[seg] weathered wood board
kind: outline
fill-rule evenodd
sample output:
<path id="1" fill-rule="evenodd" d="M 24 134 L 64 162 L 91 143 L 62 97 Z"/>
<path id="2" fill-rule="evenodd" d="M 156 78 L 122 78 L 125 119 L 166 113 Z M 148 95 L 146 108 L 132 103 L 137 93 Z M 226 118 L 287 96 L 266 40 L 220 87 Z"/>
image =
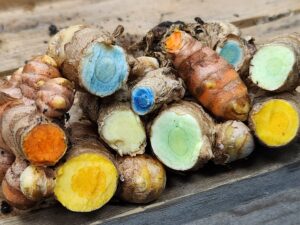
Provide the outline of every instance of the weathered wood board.
<path id="1" fill-rule="evenodd" d="M 286 18 L 298 13 L 300 9 L 300 0 L 254 0 L 249 2 L 242 0 L 229 0 L 225 3 L 221 0 L 169 0 L 159 1 L 157 0 L 149 2 L 145 1 L 126 0 L 122 1 L 114 0 L 99 0 L 101 1 L 89 0 L 57 1 L 35 1 L 31 0 L 29 5 L 23 4 L 19 7 L 8 8 L 7 0 L 0 0 L 0 71 L 10 71 L 23 64 L 25 60 L 33 56 L 44 52 L 49 38 L 48 31 L 49 24 L 54 24 L 61 28 L 72 24 L 85 23 L 95 25 L 111 31 L 120 23 L 125 26 L 125 31 L 130 33 L 143 34 L 152 27 L 158 23 L 165 20 L 179 20 L 192 21 L 194 17 L 199 16 L 206 20 L 214 20 L 218 19 L 235 22 L 238 25 L 245 28 L 261 23 L 274 22 L 283 18 Z M 260 35 L 260 30 L 251 29 L 251 35 L 263 37 L 265 35 Z M 293 25 L 293 31 L 297 30 L 299 23 Z"/>
<path id="2" fill-rule="evenodd" d="M 90 213 L 73 213 L 65 209 L 59 205 L 44 209 L 37 210 L 29 213 L 24 213 L 19 216 L 0 217 L 1 224 L 16 225 L 14 224 L 51 225 L 57 224 L 62 225 L 68 225 L 76 222 L 76 224 L 98 224 L 104 222 L 117 222 L 122 223 L 129 219 L 128 225 L 133 221 L 133 217 L 139 216 L 143 220 L 143 214 L 147 214 L 147 218 L 151 217 L 151 211 L 159 212 L 162 210 L 168 211 L 168 208 L 178 204 L 177 217 L 181 216 L 181 202 L 186 202 L 185 207 L 194 209 L 196 216 L 206 216 L 210 215 L 208 210 L 206 215 L 202 215 L 202 204 L 207 205 L 207 210 L 211 207 L 211 212 L 215 211 L 215 203 L 217 202 L 219 206 L 224 204 L 225 208 L 221 208 L 219 212 L 225 212 L 233 208 L 234 205 L 228 205 L 228 199 L 223 197 L 227 195 L 235 196 L 231 191 L 230 185 L 236 183 L 241 180 L 257 177 L 258 182 L 249 182 L 244 188 L 244 196 L 239 196 L 237 191 L 237 200 L 241 200 L 245 197 L 244 203 L 259 197 L 266 197 L 272 194 L 277 194 L 281 191 L 287 191 L 284 185 L 286 177 L 282 177 L 279 169 L 290 164 L 288 168 L 292 175 L 293 170 L 299 170 L 300 154 L 300 145 L 297 143 L 284 150 L 271 151 L 267 149 L 257 149 L 255 153 L 247 160 L 234 163 L 227 167 L 209 165 L 198 172 L 184 176 L 172 174 L 168 178 L 167 189 L 159 200 L 149 205 L 136 205 L 116 202 L 116 200 L 111 202 L 100 210 Z M 169 219 L 160 213 L 160 217 L 153 219 L 150 224 L 160 224 L 160 220 L 165 222 L 162 224 L 169 224 L 176 222 L 172 218 L 175 212 L 170 212 Z M 258 187 L 260 179 L 259 175 L 267 174 L 275 170 L 273 177 L 263 181 L 269 189 L 262 190 Z M 288 187 L 300 190 L 300 173 L 298 173 L 288 182 L 294 182 Z M 188 204 L 191 199 L 199 197 L 205 196 L 205 200 L 198 199 L 199 208 Z M 228 186 L 211 196 L 209 193 L 219 187 L 221 188 L 224 184 Z M 189 221 L 189 217 L 180 219 L 184 222 Z M 136 220 L 134 224 L 138 224 L 140 220 Z M 283 176 L 290 176 L 288 172 Z M 276 173 L 279 168 L 278 176 Z M 197 213 L 199 209 L 199 215 Z"/>
<path id="3" fill-rule="evenodd" d="M 185 176 L 170 174 L 167 188 L 160 200 L 145 206 L 120 203 L 115 200 L 103 208 L 95 212 L 83 214 L 77 214 L 70 212 L 58 205 L 46 210 L 42 209 L 29 213 L 13 212 L 9 215 L 0 215 L 0 224 L 46 224 L 97 224 L 104 222 L 111 224 L 123 223 L 130 224 L 178 224 L 190 222 L 196 220 L 196 224 L 220 224 L 220 220 L 226 224 L 253 224 L 250 219 L 257 218 L 256 224 L 280 224 L 281 220 L 277 218 L 278 214 L 269 217 L 269 222 L 264 220 L 260 212 L 250 214 L 255 209 L 268 210 L 266 204 L 275 204 L 281 199 L 285 208 L 292 204 L 296 204 L 293 209 L 287 212 L 280 208 L 282 218 L 292 218 L 288 224 L 297 224 L 300 219 L 294 209 L 299 209 L 299 179 L 300 145 L 296 143 L 285 149 L 272 151 L 259 148 L 249 159 L 234 163 L 227 167 L 209 165 L 194 174 Z M 19 0 L 11 4 L 6 0 L 0 0 L 0 74 L 8 75 L 10 71 L 22 65 L 24 61 L 34 55 L 44 52 L 49 39 L 48 28 L 51 23 L 61 28 L 72 24 L 83 23 L 93 24 L 111 31 L 119 24 L 124 24 L 126 32 L 140 35 L 162 20 L 181 20 L 192 21 L 194 17 L 199 16 L 206 20 L 222 19 L 231 21 L 242 28 L 245 35 L 254 35 L 259 43 L 269 38 L 284 33 L 300 31 L 300 0 L 254 0 L 250 1 L 238 0 L 188 0 L 142 1 L 126 0 L 122 1 L 112 0 L 77 0 L 69 1 L 65 0 L 55 1 Z M 244 211 L 236 207 L 242 204 Z M 261 203 L 255 200 L 261 198 Z M 231 198 L 226 197 L 227 193 Z M 231 220 L 236 217 L 236 221 Z"/>

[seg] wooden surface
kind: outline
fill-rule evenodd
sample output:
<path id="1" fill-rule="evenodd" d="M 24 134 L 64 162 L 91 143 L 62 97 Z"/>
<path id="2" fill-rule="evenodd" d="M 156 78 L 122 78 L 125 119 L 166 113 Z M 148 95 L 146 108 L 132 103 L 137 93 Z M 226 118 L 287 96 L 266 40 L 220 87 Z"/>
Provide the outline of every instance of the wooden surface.
<path id="1" fill-rule="evenodd" d="M 299 194 L 300 182 L 300 144 L 295 144 L 284 150 L 271 151 L 266 149 L 257 149 L 255 153 L 247 160 L 234 163 L 227 167 L 209 165 L 198 172 L 186 176 L 182 176 L 173 174 L 168 176 L 168 181 L 166 190 L 160 199 L 153 203 L 145 206 L 122 203 L 115 200 L 111 202 L 100 210 L 90 213 L 73 213 L 58 205 L 47 209 L 42 209 L 29 213 L 18 216 L 2 217 L 1 224 L 10 225 L 28 224 L 35 225 L 42 225 L 98 224 L 102 223 L 113 224 L 178 224 L 192 222 L 193 220 L 206 221 L 211 217 L 215 224 L 224 224 L 221 215 L 227 216 L 228 221 L 233 215 L 241 221 L 250 219 L 258 224 L 266 216 L 265 211 L 270 210 L 268 217 L 273 224 L 280 224 L 275 222 L 283 213 L 285 217 L 291 216 L 296 218 L 300 222 L 299 213 L 294 209 L 299 207 L 299 196 L 296 198 L 290 197 L 295 195 L 294 190 Z M 280 209 L 280 206 L 284 208 L 292 207 L 291 204 L 296 204 L 289 213 L 285 213 L 287 209 Z M 271 207 L 278 207 L 279 209 L 273 213 Z M 293 224 L 286 220 L 286 224 Z M 277 194 L 280 198 L 277 199 Z"/>
<path id="2" fill-rule="evenodd" d="M 189 176 L 170 175 L 165 193 L 159 200 L 149 205 L 144 206 L 119 203 L 115 200 L 103 208 L 95 212 L 83 214 L 77 214 L 70 212 L 59 206 L 39 210 L 17 216 L 14 212 L 7 216 L 0 215 L 0 224 L 8 224 L 12 225 L 27 224 L 61 225 L 68 224 L 98 224 L 102 222 L 109 224 L 180 224 L 184 223 L 197 224 L 300 224 L 299 212 L 300 178 L 300 144 L 295 144 L 285 149 L 272 151 L 264 149 L 257 149 L 255 153 L 249 160 L 237 162 L 227 167 L 219 167 L 210 165 Z M 93 24 L 99 27 L 112 31 L 116 25 L 123 24 L 127 32 L 134 33 L 140 35 L 159 22 L 165 20 L 179 20 L 192 21 L 195 16 L 199 16 L 206 20 L 221 19 L 231 21 L 242 28 L 244 34 L 255 36 L 259 43 L 278 34 L 300 31 L 300 0 L 294 0 L 193 0 L 159 0 L 150 1 L 142 0 L 138 1 L 130 0 L 119 1 L 115 0 L 78 0 L 68 1 L 64 0 L 56 1 L 19 0 L 15 1 L 0 0 L 0 74 L 6 75 L 32 56 L 43 53 L 49 39 L 48 28 L 51 23 L 61 28 L 72 24 L 83 23 Z"/>
<path id="3" fill-rule="evenodd" d="M 291 164 L 276 171 L 251 178 L 223 186 L 187 197 L 178 201 L 174 201 L 157 208 L 122 218 L 114 219 L 105 223 L 110 225 L 125 224 L 135 225 L 142 224 L 156 224 L 172 225 L 187 224 L 211 225 L 230 224 L 241 224 L 245 225 L 262 224 L 278 225 L 287 224 L 299 224 L 300 220 L 300 182 L 299 178 L 300 174 L 300 163 Z"/>
<path id="4" fill-rule="evenodd" d="M 291 30 L 295 31 L 300 28 L 299 18 L 288 20 L 295 14 L 299 13 L 300 7 L 300 0 L 227 0 L 225 3 L 221 0 L 156 0 L 149 2 L 145 0 L 125 0 L 121 1 L 115 0 L 102 0 L 98 1 L 92 0 L 48 1 L 30 1 L 27 5 L 25 0 L 17 0 L 24 3 L 18 7 L 14 3 L 10 8 L 7 0 L 0 0 L 0 71 L 10 71 L 22 65 L 24 61 L 34 55 L 43 53 L 49 39 L 48 30 L 49 25 L 53 23 L 61 28 L 74 24 L 82 23 L 86 23 L 95 25 L 111 31 L 120 23 L 124 25 L 127 32 L 139 34 L 143 34 L 156 24 L 164 20 L 179 20 L 192 21 L 194 17 L 199 16 L 206 20 L 220 19 L 234 22 L 238 25 L 245 28 L 250 27 L 258 23 L 272 26 L 278 22 L 282 21 L 285 26 L 277 27 L 280 31 L 289 30 L 287 26 L 292 25 Z M 273 32 L 262 33 L 260 29 L 250 29 L 249 34 L 263 38 L 266 33 L 270 35 Z M 261 28 L 265 31 L 272 28 Z M 290 22 L 286 23 L 285 18 Z"/>
<path id="5" fill-rule="evenodd" d="M 272 225 L 293 224 L 298 225 L 300 221 L 300 179 L 300 163 L 298 162 L 275 171 L 251 178 L 223 186 L 204 192 L 189 196 L 179 200 L 171 202 L 162 206 L 122 218 L 114 219 L 105 223 L 110 225 L 125 224 L 135 225 L 144 224 L 161 224 L 168 225 L 191 224 L 205 225 L 236 224 L 251 224 L 264 225 L 268 224 Z"/>

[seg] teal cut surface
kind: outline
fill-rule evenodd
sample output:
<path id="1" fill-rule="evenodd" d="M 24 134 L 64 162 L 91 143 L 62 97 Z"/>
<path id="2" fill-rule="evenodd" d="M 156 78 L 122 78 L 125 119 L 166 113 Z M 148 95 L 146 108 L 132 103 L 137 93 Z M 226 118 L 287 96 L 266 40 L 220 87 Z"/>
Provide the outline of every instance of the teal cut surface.
<path id="1" fill-rule="evenodd" d="M 234 40 L 229 40 L 225 42 L 222 48 L 218 50 L 219 55 L 222 57 L 230 64 L 236 69 L 242 62 L 244 51 L 239 44 L 240 43 Z"/>

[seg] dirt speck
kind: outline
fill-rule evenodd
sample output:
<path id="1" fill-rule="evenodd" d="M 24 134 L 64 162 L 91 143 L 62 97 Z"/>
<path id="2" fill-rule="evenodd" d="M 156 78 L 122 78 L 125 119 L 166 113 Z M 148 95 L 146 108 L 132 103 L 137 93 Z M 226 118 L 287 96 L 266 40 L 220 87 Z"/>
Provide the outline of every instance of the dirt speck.
<path id="1" fill-rule="evenodd" d="M 48 27 L 49 35 L 51 36 L 55 35 L 58 31 L 58 29 L 56 25 L 52 24 Z"/>

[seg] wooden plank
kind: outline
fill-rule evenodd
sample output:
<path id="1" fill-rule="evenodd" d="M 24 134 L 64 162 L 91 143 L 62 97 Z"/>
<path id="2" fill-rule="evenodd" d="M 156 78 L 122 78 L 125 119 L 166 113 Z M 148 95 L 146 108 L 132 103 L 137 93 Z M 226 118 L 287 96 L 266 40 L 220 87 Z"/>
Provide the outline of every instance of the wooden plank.
<path id="1" fill-rule="evenodd" d="M 291 15 L 282 18 L 275 21 L 264 24 L 259 24 L 255 26 L 243 29 L 243 33 L 244 35 L 248 35 L 257 34 L 259 37 L 258 41 L 262 43 L 277 36 L 294 32 L 299 32 L 300 30 L 300 14 L 296 14 L 296 15 L 291 14 Z"/>
<path id="2" fill-rule="evenodd" d="M 200 225 L 209 224 L 213 225 L 222 224 L 232 224 L 255 225 L 280 225 L 285 224 L 294 225 L 298 225 L 300 220 L 299 209 L 300 211 L 300 190 L 298 186 L 297 188 L 293 189 L 287 189 L 277 194 L 272 195 L 261 199 L 256 199 L 247 204 L 238 206 L 237 207 L 226 212 L 219 213 L 215 215 L 205 218 L 194 221 L 194 223 Z"/>
<path id="3" fill-rule="evenodd" d="M 142 34 L 159 22 L 163 20 L 179 20 L 191 21 L 194 17 L 199 16 L 206 20 L 211 19 L 219 19 L 233 21 L 237 21 L 238 24 L 245 26 L 253 25 L 250 21 L 254 18 L 254 23 L 267 21 L 267 18 L 275 18 L 289 15 L 289 12 L 299 13 L 300 3 L 298 0 L 288 0 L 284 1 L 278 0 L 253 0 L 245 8 L 245 2 L 238 0 L 231 0 L 229 4 L 224 4 L 224 2 L 219 0 L 185 0 L 177 1 L 169 0 L 161 1 L 157 0 L 151 1 L 151 4 L 145 1 L 125 0 L 121 3 L 116 0 L 107 1 L 81 0 L 68 1 L 50 2 L 47 4 L 37 4 L 31 11 L 20 8 L 14 8 L 11 10 L 0 11 L 0 72 L 9 71 L 23 64 L 25 60 L 30 58 L 34 55 L 44 52 L 49 38 L 48 33 L 48 26 L 53 23 L 60 28 L 73 24 L 82 23 L 92 24 L 101 27 L 110 31 L 118 24 L 123 24 L 127 32 Z"/>
<path id="4" fill-rule="evenodd" d="M 29 11 L 34 9 L 37 5 L 43 4 L 55 1 L 60 1 L 58 0 L 13 0 L 15 1 L 0 0 L 0 11 L 9 10 L 10 10 L 13 8 L 21 8 L 24 10 L 29 10 Z"/>
<path id="5" fill-rule="evenodd" d="M 117 219 L 121 219 L 124 217 L 135 214 L 162 210 L 162 207 L 167 208 L 172 205 L 186 200 L 189 203 L 195 194 L 203 193 L 204 196 L 211 190 L 226 184 L 231 184 L 238 181 L 274 171 L 287 165 L 291 165 L 298 162 L 299 166 L 300 156 L 300 143 L 296 143 L 285 149 L 281 150 L 257 149 L 255 153 L 247 160 L 233 163 L 227 167 L 209 165 L 197 172 L 186 176 L 182 176 L 173 174 L 168 176 L 168 181 L 166 190 L 159 200 L 149 205 L 136 205 L 123 203 L 121 204 L 116 200 L 111 202 L 100 210 L 90 213 L 83 214 L 70 212 L 60 206 L 52 207 L 48 209 L 37 210 L 33 212 L 24 214 L 18 217 L 14 216 L 1 219 L 1 224 L 6 225 L 30 224 L 35 225 L 39 224 L 50 225 L 55 224 L 68 225 L 75 221 L 78 224 L 85 224 L 107 222 Z M 227 192 L 220 192 L 219 195 L 211 196 L 208 194 L 209 198 L 203 203 L 208 204 L 209 201 L 214 201 L 227 195 Z M 254 196 L 256 183 L 245 185 Z M 285 189 L 284 183 L 275 183 L 273 188 Z M 280 182 L 285 176 L 288 177 L 293 175 L 278 176 L 273 182 Z M 299 167 L 291 166 L 287 169 L 291 172 L 298 170 Z M 271 179 L 267 179 L 268 182 L 261 182 L 272 185 Z M 265 195 L 269 189 L 265 189 L 264 191 Z M 225 204 L 225 201 L 217 204 Z M 260 194 L 259 190 L 256 194 Z"/>
<path id="6" fill-rule="evenodd" d="M 300 220 L 300 216 L 299 212 L 300 208 L 300 161 L 270 173 L 219 187 L 204 193 L 200 193 L 187 197 L 178 201 L 172 201 L 162 207 L 158 207 L 154 209 L 146 210 L 140 213 L 111 220 L 106 222 L 107 225 L 128 224 L 133 225 L 148 224 L 150 220 L 152 224 L 176 225 L 185 224 L 209 225 L 230 224 L 244 224 L 242 225 L 267 224 L 277 225 L 286 224 L 299 224 Z M 91 225 L 100 224 L 96 222 Z"/>
<path id="7" fill-rule="evenodd" d="M 129 0 L 124 1 L 125 6 L 135 5 L 132 10 L 137 9 L 136 14 L 122 6 L 122 12 L 113 9 L 118 5 L 116 1 L 90 1 L 76 0 L 71 2 L 67 1 L 55 2 L 47 4 L 38 4 L 30 11 L 17 8 L 11 11 L 0 12 L 0 24 L 7 24 L 0 29 L 0 40 L 4 40 L 0 44 L 0 71 L 6 70 L 3 68 L 14 68 L 20 65 L 33 54 L 37 54 L 43 51 L 46 45 L 44 41 L 48 39 L 47 29 L 49 24 L 53 22 L 61 27 L 80 22 L 84 19 L 88 23 L 106 27 L 110 30 L 114 26 L 119 23 L 125 23 L 127 30 L 143 32 L 147 30 L 162 19 L 185 19 L 190 20 L 201 13 L 205 19 L 224 18 L 237 21 L 236 23 L 244 27 L 244 33 L 258 36 L 262 40 L 275 34 L 299 30 L 299 15 L 298 16 L 299 1 L 258 1 L 254 1 L 246 7 L 242 1 L 230 0 L 230 6 L 234 5 L 233 9 L 227 5 L 223 7 L 217 4 L 218 0 L 206 1 L 200 4 L 197 0 L 177 1 L 166 1 L 159 5 L 158 1 L 154 1 L 153 5 L 149 6 L 142 1 L 137 3 Z M 209 165 L 197 173 L 187 176 L 169 175 L 168 186 L 163 196 L 157 201 L 152 204 L 145 206 L 126 204 L 119 204 L 116 200 L 98 211 L 85 214 L 76 214 L 68 211 L 60 206 L 50 208 L 46 210 L 39 210 L 16 217 L 13 213 L 7 217 L 0 217 L 1 224 L 17 225 L 22 224 L 58 224 L 62 225 L 75 223 L 82 224 L 122 221 L 129 215 L 141 215 L 155 211 L 161 211 L 163 206 L 166 210 L 176 202 L 179 206 L 184 201 L 189 202 L 197 195 L 201 194 L 205 195 L 216 188 L 231 184 L 247 178 L 261 175 L 300 161 L 299 144 L 295 144 L 284 150 L 273 151 L 260 149 L 247 161 L 243 161 L 232 164 L 228 167 L 220 167 Z M 213 201 L 226 192 L 222 191 L 217 195 L 208 200 Z M 281 190 L 286 187 L 282 183 L 276 183 L 276 187 Z M 216 218 L 228 212 L 215 212 Z M 295 12 L 296 15 L 287 13 L 289 10 Z M 8 50 L 8 54 L 3 54 L 3 50 Z M 267 18 L 276 18 L 272 21 L 268 21 Z M 265 4 L 269 6 L 264 8 L 260 4 Z M 248 27 L 253 19 L 252 25 L 258 26 Z M 50 5 L 55 11 L 49 10 Z M 79 8 L 83 9 L 77 14 Z M 252 183 L 247 186 L 257 185 Z M 236 12 L 240 12 L 237 18 Z M 160 7 L 159 11 L 154 11 Z M 268 10 L 273 10 L 270 14 Z M 164 217 L 159 217 L 159 221 Z"/>

